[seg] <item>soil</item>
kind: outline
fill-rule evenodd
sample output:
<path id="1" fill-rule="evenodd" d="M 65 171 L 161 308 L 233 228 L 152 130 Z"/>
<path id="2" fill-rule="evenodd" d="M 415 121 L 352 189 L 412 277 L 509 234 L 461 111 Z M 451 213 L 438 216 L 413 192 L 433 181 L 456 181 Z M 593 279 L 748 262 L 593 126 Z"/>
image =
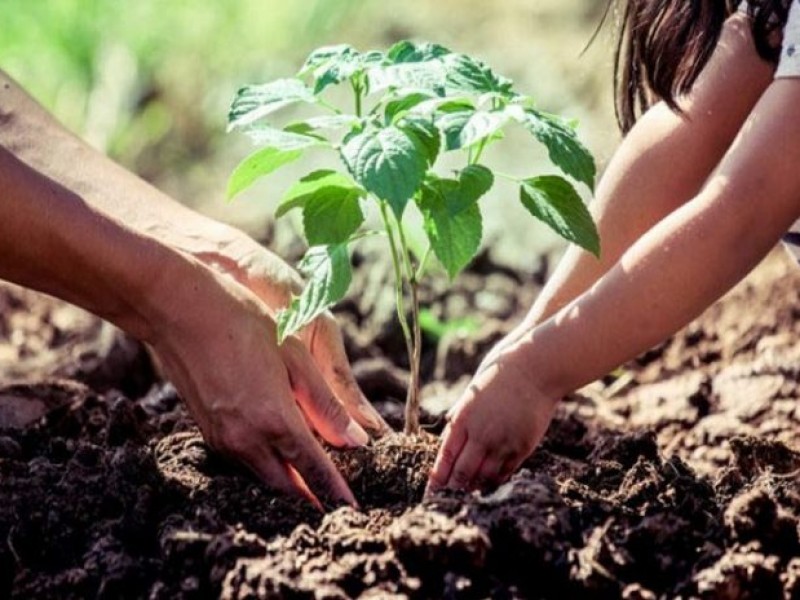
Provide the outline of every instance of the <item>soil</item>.
<path id="1" fill-rule="evenodd" d="M 800 598 L 800 318 L 800 271 L 776 253 L 730 294 L 669 341 L 564 401 L 544 443 L 506 485 L 486 494 L 443 493 L 423 501 L 425 478 L 435 456 L 441 411 L 456 394 L 485 351 L 517 320 L 537 293 L 545 265 L 538 276 L 501 269 L 485 254 L 437 310 L 441 320 L 480 315 L 478 332 L 428 340 L 424 362 L 426 379 L 440 378 L 426 389 L 427 433 L 412 440 L 395 434 L 357 451 L 331 451 L 361 504 L 361 511 L 342 507 L 323 514 L 305 504 L 281 497 L 208 449 L 171 386 L 157 380 L 141 348 L 99 320 L 57 301 L 10 286 L 0 288 L 0 597 L 117 598 L 487 598 Z M 373 269 L 359 281 L 359 294 L 341 308 L 348 346 L 364 389 L 391 422 L 397 424 L 404 384 L 404 366 L 391 308 L 381 294 L 381 270 Z M 426 289 L 427 302 L 443 300 L 444 288 Z"/>

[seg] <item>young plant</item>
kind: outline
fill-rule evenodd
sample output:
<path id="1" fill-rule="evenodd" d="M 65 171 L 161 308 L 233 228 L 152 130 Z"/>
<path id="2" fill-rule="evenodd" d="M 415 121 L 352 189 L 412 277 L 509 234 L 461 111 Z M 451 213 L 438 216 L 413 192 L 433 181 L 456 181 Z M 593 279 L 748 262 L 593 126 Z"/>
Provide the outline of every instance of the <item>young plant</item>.
<path id="1" fill-rule="evenodd" d="M 419 285 L 433 254 L 452 280 L 478 252 L 482 236 L 482 216 L 478 201 L 492 188 L 497 174 L 517 185 L 522 206 L 562 236 L 597 255 L 600 241 L 592 218 L 569 178 L 593 190 L 596 170 L 593 158 L 578 139 L 572 122 L 536 109 L 531 98 L 516 92 L 511 80 L 500 76 L 479 60 L 436 44 L 402 41 L 387 50 L 362 53 L 347 45 L 320 48 L 311 53 L 296 77 L 241 88 L 236 95 L 229 113 L 229 130 L 241 130 L 260 147 L 236 168 L 228 183 L 227 197 L 233 197 L 259 179 L 314 149 L 336 153 L 344 168 L 313 170 L 290 187 L 279 204 L 277 217 L 296 209 L 302 211 L 303 227 L 309 248 L 298 267 L 307 278 L 306 287 L 277 318 L 280 341 L 301 329 L 345 296 L 351 281 L 351 246 L 366 235 L 364 209 L 372 205 L 380 216 L 394 269 L 397 314 L 408 352 L 410 375 L 405 413 L 405 433 L 418 432 L 421 340 Z M 495 173 L 481 162 L 486 147 L 502 139 L 504 129 L 514 123 L 522 127 L 546 147 L 552 163 L 566 176 L 551 174 L 521 178 Z M 410 249 L 406 214 L 411 203 L 421 212 L 428 248 L 417 256 Z M 280 126 L 270 119 L 279 109 L 299 104 L 314 106 L 323 114 Z M 446 177 L 433 170 L 438 158 L 446 152 L 459 152 L 464 158 L 463 167 Z M 340 84 L 352 90 L 352 111 L 331 105 L 323 92 Z"/>

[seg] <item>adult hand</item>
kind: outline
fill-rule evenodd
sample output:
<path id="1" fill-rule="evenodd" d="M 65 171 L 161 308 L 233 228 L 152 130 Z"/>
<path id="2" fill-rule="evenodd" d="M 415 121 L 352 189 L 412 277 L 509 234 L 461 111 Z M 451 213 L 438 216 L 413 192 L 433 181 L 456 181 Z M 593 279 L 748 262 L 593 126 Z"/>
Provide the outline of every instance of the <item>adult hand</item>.
<path id="1" fill-rule="evenodd" d="M 277 312 L 289 304 L 292 294 L 299 294 L 302 288 L 302 282 L 296 271 L 277 256 L 240 231 L 211 222 L 207 227 L 204 238 L 206 242 L 194 255 L 202 262 L 222 273 L 227 274 L 256 295 L 264 304 L 274 318 Z M 348 414 L 370 432 L 378 436 L 386 433 L 391 429 L 362 393 L 355 379 L 346 354 L 340 328 L 332 315 L 326 312 L 298 333 L 298 337 L 313 358 L 313 363 L 337 399 L 345 408 Z M 207 245 L 209 239 L 214 246 L 212 250 Z"/>
<path id="2" fill-rule="evenodd" d="M 242 233 L 203 217 L 168 197 L 72 135 L 7 76 L 0 71 L 0 102 L 3 119 L 0 135 L 0 277 L 60 297 L 108 320 L 151 345 L 212 446 L 239 459 L 269 484 L 283 489 L 353 502 L 353 496 L 310 431 L 306 419 L 326 440 L 339 445 L 365 444 L 368 434 L 350 417 L 378 432 L 386 426 L 360 394 L 347 364 L 338 330 L 329 315 L 321 318 L 302 335 L 277 347 L 273 315 L 301 285 L 294 271 Z"/>
<path id="3" fill-rule="evenodd" d="M 149 341 L 169 378 L 175 385 L 211 446 L 238 460 L 268 484 L 289 493 L 300 493 L 319 505 L 318 498 L 355 504 L 354 496 L 310 430 L 308 424 L 333 445 L 351 447 L 365 444 L 369 437 L 357 421 L 379 433 L 387 427 L 359 391 L 346 360 L 339 331 L 328 316 L 304 334 L 308 347 L 300 338 L 290 338 L 278 347 L 275 323 L 267 302 L 277 301 L 296 281 L 292 271 L 281 261 L 238 232 L 214 252 L 204 251 L 186 261 L 187 267 L 163 279 L 170 282 L 169 289 L 161 290 L 158 302 L 163 318 Z"/>

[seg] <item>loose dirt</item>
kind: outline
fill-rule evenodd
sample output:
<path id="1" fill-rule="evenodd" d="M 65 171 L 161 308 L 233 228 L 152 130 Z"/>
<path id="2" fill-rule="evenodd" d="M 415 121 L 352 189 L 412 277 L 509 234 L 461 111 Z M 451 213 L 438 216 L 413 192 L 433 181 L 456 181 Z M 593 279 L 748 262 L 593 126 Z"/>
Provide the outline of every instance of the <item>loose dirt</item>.
<path id="1" fill-rule="evenodd" d="M 6 285 L 0 292 L 0 597 L 131 598 L 279 597 L 284 598 L 800 598 L 800 272 L 776 253 L 728 296 L 668 342 L 565 401 L 543 445 L 503 487 L 486 494 L 445 493 L 422 501 L 426 476 L 434 458 L 441 419 L 434 414 L 452 398 L 488 347 L 510 328 L 537 293 L 540 278 L 498 268 L 484 255 L 436 310 L 443 321 L 470 315 L 477 319 L 477 331 L 428 341 L 424 361 L 426 378 L 441 378 L 426 389 L 426 433 L 412 440 L 396 434 L 355 452 L 331 451 L 362 506 L 321 513 L 298 501 L 281 497 L 208 449 L 171 386 L 158 382 L 142 348 L 94 318 L 65 304 Z M 381 273 L 372 269 L 357 294 L 341 308 L 348 346 L 363 387 L 392 423 L 398 424 L 404 383 L 401 341 L 382 293 Z M 427 301 L 443 300 L 445 289 L 427 289 Z"/>

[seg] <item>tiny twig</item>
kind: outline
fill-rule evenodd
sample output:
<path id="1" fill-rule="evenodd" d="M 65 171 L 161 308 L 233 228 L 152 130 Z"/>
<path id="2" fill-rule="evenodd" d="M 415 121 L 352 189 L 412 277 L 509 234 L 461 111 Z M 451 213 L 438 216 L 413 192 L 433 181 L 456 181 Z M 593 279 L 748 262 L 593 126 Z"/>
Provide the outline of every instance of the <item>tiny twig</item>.
<path id="1" fill-rule="evenodd" d="M 11 538 L 14 534 L 16 526 L 12 526 L 8 534 L 6 542 L 8 547 L 12 554 L 15 560 L 18 565 L 22 564 L 22 560 L 15 548 Z"/>

